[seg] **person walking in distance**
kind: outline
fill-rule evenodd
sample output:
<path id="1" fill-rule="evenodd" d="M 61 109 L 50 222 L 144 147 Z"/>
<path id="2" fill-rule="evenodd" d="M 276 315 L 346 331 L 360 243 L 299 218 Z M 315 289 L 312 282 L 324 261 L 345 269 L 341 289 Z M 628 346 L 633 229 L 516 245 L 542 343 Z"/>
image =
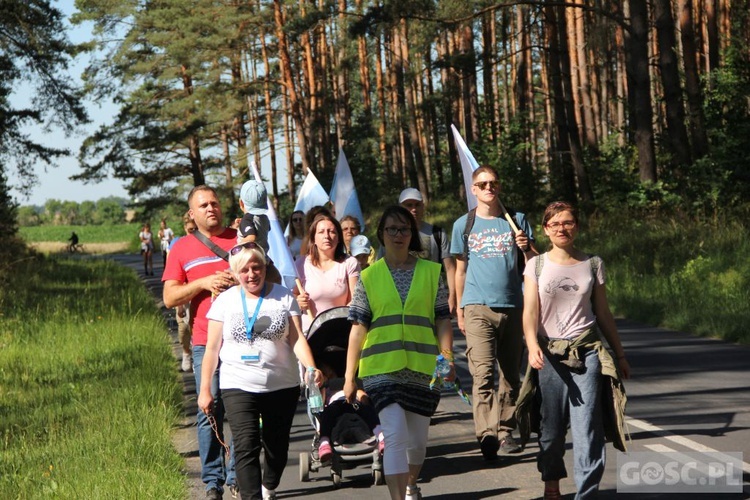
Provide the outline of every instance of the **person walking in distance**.
<path id="1" fill-rule="evenodd" d="M 172 247 L 162 278 L 164 284 L 163 301 L 167 308 L 189 303 L 193 350 L 193 365 L 197 390 L 201 387 L 201 367 L 206 348 L 208 320 L 206 316 L 216 296 L 236 283 L 226 260 L 228 251 L 236 244 L 236 230 L 224 227 L 221 207 L 215 189 L 205 185 L 193 187 L 188 197 L 189 216 L 195 223 L 197 230 L 181 239 Z M 216 436 L 210 425 L 206 413 L 198 411 L 197 424 L 199 451 L 202 469 L 201 477 L 206 486 L 206 497 L 210 499 L 221 499 L 225 483 L 231 489 L 237 488 L 232 458 L 225 464 L 223 448 L 218 440 L 223 438 L 224 407 L 219 391 L 218 369 L 214 371 L 211 387 L 215 403 L 213 414 L 216 420 L 220 436 Z"/>
<path id="2" fill-rule="evenodd" d="M 535 255 L 532 230 L 523 213 L 515 213 L 514 222 L 520 230 L 516 235 L 504 215 L 504 208 L 499 199 L 500 185 L 496 171 L 489 166 L 482 166 L 473 173 L 471 190 L 477 199 L 477 208 L 455 221 L 452 232 L 451 252 L 456 258 L 456 281 L 457 315 L 459 329 L 466 337 L 466 354 L 473 379 L 472 406 L 476 437 L 485 460 L 495 460 L 499 449 L 505 453 L 518 453 L 522 448 L 513 440 L 512 431 L 516 426 L 515 413 L 516 400 L 520 386 L 520 364 L 523 347 L 522 314 L 522 280 L 518 262 Z M 499 388 L 494 384 L 499 364 Z"/>

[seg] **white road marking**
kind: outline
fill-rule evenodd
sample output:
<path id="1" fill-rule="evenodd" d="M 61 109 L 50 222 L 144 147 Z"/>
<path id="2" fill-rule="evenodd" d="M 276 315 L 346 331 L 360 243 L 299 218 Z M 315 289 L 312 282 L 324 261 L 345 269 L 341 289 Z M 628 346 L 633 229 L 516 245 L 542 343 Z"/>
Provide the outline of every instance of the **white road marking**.
<path id="1" fill-rule="evenodd" d="M 701 452 L 722 454 L 717 450 L 699 443 L 683 436 L 675 435 L 666 430 L 639 419 L 627 418 L 627 424 L 638 428 L 695 451 Z M 677 451 L 663 445 L 643 445 L 649 449 L 658 452 L 668 452 Z M 750 474 L 750 463 L 743 461 L 742 468 L 744 472 Z"/>

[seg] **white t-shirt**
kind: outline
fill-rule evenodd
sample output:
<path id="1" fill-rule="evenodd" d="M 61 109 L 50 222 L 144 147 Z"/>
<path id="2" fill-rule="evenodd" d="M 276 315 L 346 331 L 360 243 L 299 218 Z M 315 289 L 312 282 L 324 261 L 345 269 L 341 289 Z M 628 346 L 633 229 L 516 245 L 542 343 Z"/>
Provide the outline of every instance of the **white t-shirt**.
<path id="1" fill-rule="evenodd" d="M 296 301 L 288 288 L 266 282 L 267 294 L 263 299 L 256 320 L 250 340 L 247 338 L 240 286 L 233 287 L 216 297 L 207 315 L 208 320 L 223 322 L 222 345 L 220 352 L 220 389 L 239 389 L 254 393 L 264 393 L 299 386 L 298 362 L 288 340 L 290 324 L 290 316 L 299 316 L 300 312 Z M 246 296 L 247 313 L 250 318 L 254 315 L 258 300 Z M 260 358 L 256 361 L 251 360 L 256 354 Z"/>
<path id="2" fill-rule="evenodd" d="M 528 260 L 523 274 L 536 280 L 536 259 L 543 258 L 544 263 L 537 283 L 540 307 L 539 314 L 539 335 L 551 338 L 574 339 L 593 326 L 596 320 L 593 310 L 591 299 L 594 284 L 590 259 L 573 265 L 562 265 L 552 262 L 546 253 Z M 604 262 L 599 265 L 596 280 L 601 284 L 605 284 Z"/>

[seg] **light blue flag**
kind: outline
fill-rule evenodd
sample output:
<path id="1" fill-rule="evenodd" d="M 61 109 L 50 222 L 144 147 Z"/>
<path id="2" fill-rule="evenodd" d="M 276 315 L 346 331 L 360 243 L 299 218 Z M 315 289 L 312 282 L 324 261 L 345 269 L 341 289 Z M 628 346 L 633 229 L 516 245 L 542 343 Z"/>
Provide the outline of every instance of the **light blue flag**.
<path id="1" fill-rule="evenodd" d="M 293 258 L 283 233 L 276 213 L 270 198 L 267 197 L 267 202 L 268 216 L 271 228 L 268 238 L 269 248 L 269 256 L 281 275 L 284 286 L 290 289 L 294 288 L 297 276 Z M 255 180 L 259 182 L 263 182 L 258 171 L 256 164 L 253 160 L 251 163 L 251 169 Z"/>
<path id="2" fill-rule="evenodd" d="M 330 201 L 328 195 L 323 187 L 315 176 L 309 169 L 308 173 L 300 189 L 294 209 L 294 211 L 301 211 L 306 213 L 312 208 L 316 206 L 324 206 Z M 284 231 L 285 236 L 289 236 L 289 222 Z"/>
<path id="3" fill-rule="evenodd" d="M 477 200 L 472 191 L 472 175 L 475 170 L 479 168 L 479 165 L 456 128 L 452 123 L 451 128 L 461 164 L 467 201 L 468 210 L 471 210 L 477 206 Z"/>
<path id="4" fill-rule="evenodd" d="M 365 222 L 358 198 L 351 171 L 343 149 L 340 149 L 336 170 L 330 194 L 330 198 L 335 207 L 336 217 L 339 221 L 346 215 L 350 215 L 354 216 L 359 220 L 362 233 L 365 229 Z"/>

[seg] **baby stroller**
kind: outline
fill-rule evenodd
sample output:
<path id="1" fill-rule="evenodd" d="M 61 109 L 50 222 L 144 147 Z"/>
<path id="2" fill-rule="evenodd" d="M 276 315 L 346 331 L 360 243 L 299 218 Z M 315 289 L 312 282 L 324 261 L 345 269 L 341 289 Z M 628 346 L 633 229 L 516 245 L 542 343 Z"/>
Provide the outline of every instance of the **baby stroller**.
<path id="1" fill-rule="evenodd" d="M 344 414 L 336 422 L 331 437 L 333 454 L 329 463 L 323 463 L 318 459 L 319 431 L 319 424 L 316 417 L 307 411 L 312 425 L 316 432 L 312 444 L 312 451 L 308 453 L 300 453 L 299 477 L 302 482 L 310 481 L 310 474 L 330 465 L 332 482 L 335 488 L 340 488 L 343 469 L 352 469 L 361 464 L 371 462 L 372 476 L 375 485 L 385 484 L 383 473 L 382 458 L 378 449 L 378 441 L 364 421 L 356 414 Z M 325 363 L 342 378 L 345 372 L 347 349 L 351 324 L 348 320 L 348 307 L 337 307 L 319 314 L 312 323 L 307 334 L 308 343 L 317 364 Z"/>

